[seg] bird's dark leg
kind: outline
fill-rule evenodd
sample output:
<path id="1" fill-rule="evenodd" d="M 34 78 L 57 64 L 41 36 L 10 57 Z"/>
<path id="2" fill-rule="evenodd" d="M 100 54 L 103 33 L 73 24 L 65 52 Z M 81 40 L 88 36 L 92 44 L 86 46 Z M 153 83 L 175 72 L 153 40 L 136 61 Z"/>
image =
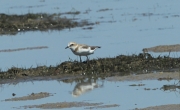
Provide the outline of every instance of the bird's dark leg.
<path id="1" fill-rule="evenodd" d="M 82 56 L 78 56 L 80 57 L 80 62 L 82 62 L 81 57 Z"/>
<path id="2" fill-rule="evenodd" d="M 88 55 L 87 57 L 86 55 L 87 59 L 87 63 L 89 60 Z"/>

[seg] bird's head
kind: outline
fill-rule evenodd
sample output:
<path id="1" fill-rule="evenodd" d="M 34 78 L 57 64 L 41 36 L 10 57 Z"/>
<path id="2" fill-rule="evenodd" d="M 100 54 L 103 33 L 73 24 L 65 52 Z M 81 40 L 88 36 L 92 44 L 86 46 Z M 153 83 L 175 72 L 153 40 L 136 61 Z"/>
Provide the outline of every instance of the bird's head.
<path id="1" fill-rule="evenodd" d="M 67 47 L 65 47 L 65 49 L 70 48 L 70 49 L 74 49 L 77 45 L 77 43 L 73 42 L 69 42 Z"/>

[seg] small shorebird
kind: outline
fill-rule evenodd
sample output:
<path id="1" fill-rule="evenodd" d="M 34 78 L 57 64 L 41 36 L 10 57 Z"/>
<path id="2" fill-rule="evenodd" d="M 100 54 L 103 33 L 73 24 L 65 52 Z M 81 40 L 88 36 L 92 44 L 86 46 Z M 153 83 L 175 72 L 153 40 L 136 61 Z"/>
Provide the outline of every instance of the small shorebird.
<path id="1" fill-rule="evenodd" d="M 72 94 L 73 97 L 77 97 L 92 90 L 96 88 L 98 88 L 98 84 L 97 83 L 89 82 L 82 82 L 80 83 L 79 83 L 75 86 L 73 91 Z"/>
<path id="2" fill-rule="evenodd" d="M 89 60 L 88 57 L 88 55 L 95 53 L 93 52 L 98 48 L 102 48 L 99 46 L 90 46 L 83 44 L 78 44 L 74 42 L 69 42 L 67 47 L 64 49 L 70 48 L 71 50 L 74 54 L 79 56 L 80 58 L 80 62 L 82 62 L 81 57 L 82 56 L 86 56 L 87 58 L 87 62 Z"/>

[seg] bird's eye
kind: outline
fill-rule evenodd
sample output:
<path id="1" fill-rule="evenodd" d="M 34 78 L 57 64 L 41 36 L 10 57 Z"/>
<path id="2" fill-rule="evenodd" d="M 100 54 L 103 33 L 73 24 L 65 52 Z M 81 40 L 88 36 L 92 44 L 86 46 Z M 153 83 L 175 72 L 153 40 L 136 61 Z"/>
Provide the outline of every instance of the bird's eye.
<path id="1" fill-rule="evenodd" d="M 73 44 L 69 45 L 71 46 L 75 45 Z"/>

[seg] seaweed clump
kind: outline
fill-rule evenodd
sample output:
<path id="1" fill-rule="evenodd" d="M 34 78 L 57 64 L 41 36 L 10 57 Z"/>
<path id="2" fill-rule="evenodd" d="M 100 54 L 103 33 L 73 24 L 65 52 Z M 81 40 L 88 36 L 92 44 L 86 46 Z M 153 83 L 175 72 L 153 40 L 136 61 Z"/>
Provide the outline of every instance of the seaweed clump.
<path id="1" fill-rule="evenodd" d="M 99 74 L 114 73 L 112 74 L 118 73 L 119 75 L 123 75 L 135 72 L 136 73 L 147 73 L 155 71 L 173 71 L 173 69 L 176 69 L 180 67 L 180 58 L 173 58 L 165 56 L 159 56 L 156 58 L 152 57 L 149 53 L 140 53 L 139 55 L 135 55 L 135 54 L 127 56 L 125 55 L 120 55 L 113 58 L 102 58 L 90 60 L 89 62 L 79 63 L 70 62 L 66 63 L 63 63 L 58 66 L 59 68 L 63 68 L 64 72 L 62 73 L 80 73 L 95 74 Z"/>
<path id="2" fill-rule="evenodd" d="M 14 15 L 0 14 L 0 34 L 16 34 L 17 32 L 32 31 L 38 30 L 42 31 L 46 31 L 50 29 L 57 30 L 59 30 L 67 28 L 72 28 L 80 26 L 88 25 L 92 25 L 92 22 L 91 24 L 86 21 L 87 22 L 82 21 L 78 22 L 73 19 L 70 19 L 65 17 L 61 17 L 62 14 L 78 14 L 81 12 L 77 12 L 75 13 L 71 13 L 53 14 L 48 14 L 42 13 L 34 14 L 30 13 L 22 15 Z"/>
<path id="3" fill-rule="evenodd" d="M 136 54 L 125 56 L 127 55 L 120 55 L 113 58 L 103 58 L 93 59 L 87 62 L 85 61 L 81 63 L 76 61 L 69 61 L 63 62 L 55 67 L 51 66 L 47 67 L 48 66 L 41 66 L 34 68 L 30 68 L 26 69 L 13 67 L 9 69 L 6 71 L 1 71 L 0 74 L 0 79 L 9 79 L 21 77 L 25 77 L 30 76 L 30 77 L 43 76 L 54 76 L 61 75 L 59 76 L 66 75 L 74 75 L 72 76 L 79 75 L 93 75 L 107 77 L 105 76 L 120 75 L 127 75 L 134 72 L 137 74 L 145 73 L 149 73 L 155 71 L 173 71 L 174 69 L 178 69 L 180 66 L 180 58 L 173 58 L 165 56 L 160 56 L 156 58 L 152 57 L 150 54 L 146 53 L 141 53 L 138 55 L 134 55 Z"/>

